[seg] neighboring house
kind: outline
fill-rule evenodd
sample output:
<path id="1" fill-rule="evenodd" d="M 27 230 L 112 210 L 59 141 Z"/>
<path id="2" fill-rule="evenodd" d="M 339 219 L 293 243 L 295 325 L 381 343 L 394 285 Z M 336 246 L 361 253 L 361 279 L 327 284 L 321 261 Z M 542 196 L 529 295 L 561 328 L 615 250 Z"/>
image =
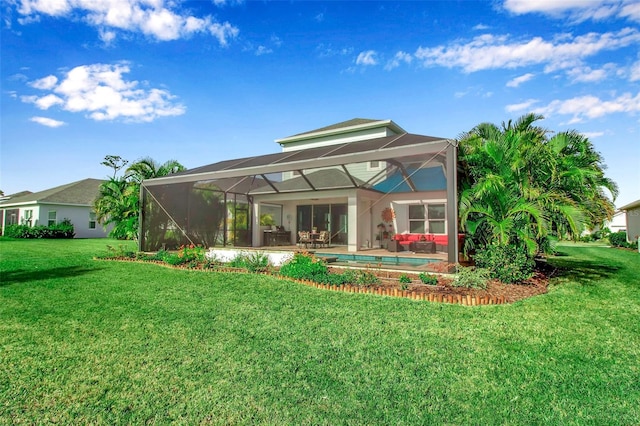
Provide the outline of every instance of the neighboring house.
<path id="1" fill-rule="evenodd" d="M 99 192 L 99 186 L 105 181 L 96 179 L 85 179 L 79 181 L 34 193 L 27 192 L 11 195 L 0 201 L 0 216 L 3 235 L 5 226 L 13 224 L 26 224 L 30 226 L 41 225 L 50 225 L 58 223 L 68 218 L 74 226 L 75 238 L 99 238 L 106 237 L 108 233 L 96 220 L 96 216 L 93 210 L 93 202 Z"/>
<path id="2" fill-rule="evenodd" d="M 633 241 L 637 241 L 640 235 L 640 200 L 637 200 L 629 204 L 623 206 L 619 208 L 619 211 L 624 212 L 626 220 L 626 225 L 627 241 L 631 242 Z"/>
<path id="3" fill-rule="evenodd" d="M 280 153 L 227 160 L 164 177 L 143 181 L 141 194 L 142 202 L 140 249 L 146 251 L 188 243 L 214 245 L 259 246 L 265 244 L 260 227 L 260 216 L 268 215 L 287 232 L 289 243 L 296 244 L 298 231 L 328 231 L 331 245 L 343 245 L 352 253 L 379 245 L 378 239 L 389 233 L 426 233 L 439 235 L 449 243 L 443 246 L 450 262 L 457 262 L 458 238 L 456 182 L 457 146 L 453 140 L 408 133 L 391 120 L 355 119 L 276 140 L 281 147 Z"/>
<path id="4" fill-rule="evenodd" d="M 626 216 L 625 211 L 617 210 L 612 217 L 611 221 L 605 223 L 604 227 L 609 229 L 613 233 L 624 231 L 626 232 L 627 227 L 626 222 Z"/>

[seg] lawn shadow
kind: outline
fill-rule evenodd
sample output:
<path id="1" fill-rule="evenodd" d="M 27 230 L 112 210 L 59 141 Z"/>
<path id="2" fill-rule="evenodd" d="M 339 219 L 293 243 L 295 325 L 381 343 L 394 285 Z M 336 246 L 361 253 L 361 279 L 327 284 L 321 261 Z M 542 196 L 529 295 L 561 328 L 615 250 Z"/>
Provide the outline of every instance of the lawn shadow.
<path id="1" fill-rule="evenodd" d="M 68 278 L 78 276 L 97 271 L 104 268 L 89 268 L 81 266 L 70 266 L 39 270 L 25 270 L 21 269 L 13 271 L 4 271 L 0 276 L 0 287 L 8 286 L 12 284 L 49 279 Z"/>
<path id="2" fill-rule="evenodd" d="M 609 278 L 617 273 L 621 268 L 617 266 L 608 265 L 600 262 L 588 260 L 582 260 L 569 257 L 564 253 L 565 258 L 557 258 L 558 254 L 550 263 L 556 268 L 552 276 L 569 278 L 583 285 L 595 285 L 598 280 Z"/>

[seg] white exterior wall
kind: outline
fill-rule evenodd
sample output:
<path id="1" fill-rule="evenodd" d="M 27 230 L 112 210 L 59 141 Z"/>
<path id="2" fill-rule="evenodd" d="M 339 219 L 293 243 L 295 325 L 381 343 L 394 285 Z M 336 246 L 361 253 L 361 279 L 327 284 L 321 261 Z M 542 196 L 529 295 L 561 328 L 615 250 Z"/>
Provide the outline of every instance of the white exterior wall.
<path id="1" fill-rule="evenodd" d="M 56 211 L 56 223 L 60 223 L 67 217 L 74 226 L 75 238 L 106 238 L 111 227 L 104 230 L 102 224 L 96 223 L 96 229 L 89 229 L 89 214 L 93 209 L 88 206 L 45 204 L 23 204 L 25 205 L 7 206 L 3 210 L 19 209 L 18 220 L 18 224 L 23 224 L 26 219 L 26 211 L 31 210 L 33 211 L 31 226 L 47 226 L 49 211 Z"/>
<path id="2" fill-rule="evenodd" d="M 56 223 L 61 223 L 65 218 L 70 220 L 74 226 L 75 238 L 102 238 L 107 237 L 108 230 L 104 230 L 102 225 L 96 222 L 96 227 L 93 229 L 89 228 L 90 213 L 93 208 L 86 206 L 62 205 L 50 205 L 44 204 L 40 206 L 39 212 L 40 212 L 38 224 L 47 226 L 49 211 L 56 211 Z"/>
<path id="3" fill-rule="evenodd" d="M 401 233 L 409 231 L 409 212 L 408 205 L 415 204 L 441 203 L 447 205 L 447 200 L 446 191 L 427 191 L 423 192 L 388 194 L 376 201 L 372 209 L 372 226 L 371 231 L 374 236 L 377 231 L 377 226 L 382 220 L 381 216 L 383 209 L 389 207 L 394 210 L 395 216 L 393 227 L 393 233 Z M 447 223 L 449 218 L 445 218 L 445 231 L 447 228 Z"/>
<path id="4" fill-rule="evenodd" d="M 627 233 L 627 240 L 630 242 L 637 241 L 640 234 L 640 206 L 633 208 L 626 211 Z"/>

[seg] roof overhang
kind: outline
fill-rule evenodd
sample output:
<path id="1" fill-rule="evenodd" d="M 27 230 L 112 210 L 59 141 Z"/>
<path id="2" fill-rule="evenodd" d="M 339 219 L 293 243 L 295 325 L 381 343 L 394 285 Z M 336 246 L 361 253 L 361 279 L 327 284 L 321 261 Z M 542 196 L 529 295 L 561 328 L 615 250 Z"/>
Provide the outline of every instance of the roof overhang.
<path id="1" fill-rule="evenodd" d="M 623 206 L 618 209 L 621 211 L 625 211 L 637 208 L 640 208 L 640 200 L 637 200 L 629 204 Z"/>
<path id="2" fill-rule="evenodd" d="M 376 121 L 326 130 L 310 132 L 291 136 L 275 140 L 275 142 L 284 145 L 289 143 L 296 142 L 323 137 L 348 133 L 358 131 L 384 127 L 391 129 L 394 133 L 399 134 L 408 133 L 392 120 L 380 120 Z"/>

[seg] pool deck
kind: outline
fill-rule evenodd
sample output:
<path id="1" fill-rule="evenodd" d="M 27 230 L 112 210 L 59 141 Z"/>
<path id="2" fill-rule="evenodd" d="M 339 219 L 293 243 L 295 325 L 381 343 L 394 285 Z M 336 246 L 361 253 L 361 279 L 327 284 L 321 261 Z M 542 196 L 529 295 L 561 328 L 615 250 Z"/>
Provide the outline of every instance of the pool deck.
<path id="1" fill-rule="evenodd" d="M 306 248 L 295 245 L 288 245 L 286 246 L 266 246 L 250 248 L 251 249 L 265 251 L 304 251 L 315 254 L 316 256 L 329 258 L 336 254 L 369 256 L 382 257 L 393 257 L 398 259 L 398 265 L 388 264 L 384 264 L 380 265 L 383 269 L 410 271 L 423 271 L 427 270 L 427 263 L 419 265 L 403 263 L 402 258 L 413 259 L 426 259 L 445 262 L 447 261 L 447 254 L 442 252 L 432 253 L 416 253 L 407 251 L 401 252 L 391 252 L 386 249 L 382 248 L 361 249 L 356 252 L 349 252 L 347 246 L 315 247 L 310 246 Z M 369 260 L 360 262 L 348 261 L 336 261 L 329 263 L 333 266 L 341 266 L 345 267 L 352 266 L 364 266 L 379 267 L 378 263 Z"/>

